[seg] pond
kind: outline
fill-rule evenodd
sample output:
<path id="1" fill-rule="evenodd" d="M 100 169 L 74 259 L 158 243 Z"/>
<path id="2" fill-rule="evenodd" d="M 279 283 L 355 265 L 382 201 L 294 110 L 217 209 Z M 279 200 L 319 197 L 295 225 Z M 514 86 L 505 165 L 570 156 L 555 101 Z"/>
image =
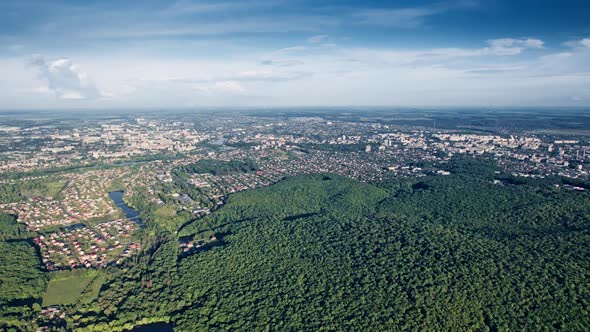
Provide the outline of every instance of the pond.
<path id="1" fill-rule="evenodd" d="M 66 227 L 67 232 L 68 231 L 71 231 L 76 229 L 80 229 L 86 227 L 86 225 L 82 223 L 76 223 L 78 224 L 74 224 Z"/>
<path id="2" fill-rule="evenodd" d="M 210 142 L 212 143 L 210 144 L 220 147 L 221 150 L 233 150 L 236 148 L 229 146 L 228 147 L 225 143 L 225 139 L 222 137 Z"/>
<path id="3" fill-rule="evenodd" d="M 140 213 L 136 210 L 130 207 L 123 201 L 123 197 L 124 193 L 123 191 L 113 191 L 108 194 L 110 198 L 114 201 L 117 206 L 121 208 L 127 218 L 133 221 L 137 224 L 142 228 L 146 227 L 144 223 L 139 217 Z"/>
<path id="4" fill-rule="evenodd" d="M 132 329 L 131 332 L 172 332 L 174 331 L 171 324 L 162 322 L 158 323 L 154 323 L 145 325 L 138 326 Z"/>

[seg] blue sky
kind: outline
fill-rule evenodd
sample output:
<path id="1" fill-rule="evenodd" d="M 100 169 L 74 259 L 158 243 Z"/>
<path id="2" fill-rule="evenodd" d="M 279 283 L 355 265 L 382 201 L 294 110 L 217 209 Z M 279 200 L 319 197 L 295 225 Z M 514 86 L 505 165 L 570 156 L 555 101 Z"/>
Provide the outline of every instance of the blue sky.
<path id="1" fill-rule="evenodd" d="M 218 106 L 321 106 L 346 105 L 437 106 L 512 106 L 529 105 L 552 106 L 586 106 L 590 104 L 590 1 L 496 0 L 398 1 L 292 1 L 270 0 L 220 1 L 57 1 L 3 0 L 0 4 L 0 109 L 105 108 L 142 108 Z"/>

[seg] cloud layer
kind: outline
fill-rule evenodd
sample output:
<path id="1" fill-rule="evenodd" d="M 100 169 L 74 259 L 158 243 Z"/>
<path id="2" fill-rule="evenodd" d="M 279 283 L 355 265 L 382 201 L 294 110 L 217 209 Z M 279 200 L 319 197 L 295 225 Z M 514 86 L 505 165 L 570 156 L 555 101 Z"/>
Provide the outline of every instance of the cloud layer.
<path id="1" fill-rule="evenodd" d="M 144 107 L 287 105 L 585 105 L 590 103 L 590 42 L 583 5 L 575 7 L 565 5 L 551 8 L 501 0 L 491 2 L 479 0 L 426 0 L 418 2 L 370 2 L 255 0 L 202 1 L 198 0 L 123 2 L 111 0 L 96 2 L 25 0 L 0 3 L 0 73 L 0 108 L 91 107 Z"/>
<path id="2" fill-rule="evenodd" d="M 85 72 L 80 69 L 80 67 L 67 58 L 61 58 L 53 60 L 48 60 L 39 55 L 35 55 L 29 61 L 29 65 L 36 69 L 39 78 L 47 83 L 47 87 L 39 89 L 40 92 L 50 91 L 54 93 L 58 99 L 94 99 L 102 96 L 101 92 L 96 87 Z"/>
<path id="3" fill-rule="evenodd" d="M 262 53 L 248 53 L 234 59 L 159 60 L 137 61 L 131 58 L 121 58 L 115 63 L 103 59 L 91 61 L 87 59 L 83 63 L 94 63 L 91 72 L 97 79 L 96 85 L 89 79 L 89 75 L 67 57 L 49 60 L 39 55 L 29 62 L 47 86 L 35 91 L 41 93 L 53 92 L 60 99 L 94 99 L 108 95 L 109 102 L 138 106 L 146 105 L 159 106 L 195 105 L 440 105 L 475 104 L 498 105 L 525 104 L 582 104 L 590 100 L 590 93 L 583 87 L 590 83 L 590 47 L 585 46 L 585 38 L 568 42 L 566 51 L 554 51 L 547 48 L 540 38 L 500 38 L 487 40 L 478 48 L 435 48 L 419 50 L 388 48 L 362 48 L 335 46 L 327 48 L 321 43 L 330 37 L 313 35 L 301 40 L 306 46 L 296 45 Z M 538 55 L 522 57 L 530 51 L 542 52 Z"/>

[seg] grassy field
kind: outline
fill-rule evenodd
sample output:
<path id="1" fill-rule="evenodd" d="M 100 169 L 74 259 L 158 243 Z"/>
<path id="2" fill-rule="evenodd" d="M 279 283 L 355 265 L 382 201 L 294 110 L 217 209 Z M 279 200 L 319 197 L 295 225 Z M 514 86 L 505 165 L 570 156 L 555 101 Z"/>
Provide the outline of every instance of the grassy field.
<path id="1" fill-rule="evenodd" d="M 176 216 L 177 214 L 176 208 L 172 206 L 161 206 L 163 207 L 159 207 L 155 212 L 156 217 L 161 218 L 171 218 Z"/>
<path id="2" fill-rule="evenodd" d="M 57 198 L 58 194 L 59 194 L 66 184 L 66 181 L 45 181 L 35 185 L 25 186 L 22 190 L 22 194 L 26 197 L 38 197 L 40 196 Z"/>
<path id="3" fill-rule="evenodd" d="M 107 276 L 103 273 L 99 273 L 90 283 L 82 293 L 79 298 L 80 302 L 88 304 L 93 302 L 97 298 L 101 288 Z"/>
<path id="4" fill-rule="evenodd" d="M 61 191 L 64 187 L 66 183 L 66 181 L 58 181 L 56 182 L 48 182 L 46 185 L 46 191 L 47 195 L 56 198 L 57 196 Z"/>
<path id="5" fill-rule="evenodd" d="M 81 297 L 85 300 L 96 297 L 104 279 L 102 275 L 95 271 L 65 271 L 56 273 L 55 277 L 49 282 L 46 293 L 43 298 L 42 305 L 44 307 L 61 304 L 72 304 L 77 302 Z"/>

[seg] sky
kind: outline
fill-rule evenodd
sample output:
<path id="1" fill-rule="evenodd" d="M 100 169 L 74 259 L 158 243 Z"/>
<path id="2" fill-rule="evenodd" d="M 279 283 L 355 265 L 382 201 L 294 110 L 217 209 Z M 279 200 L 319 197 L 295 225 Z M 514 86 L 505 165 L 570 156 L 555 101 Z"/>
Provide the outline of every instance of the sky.
<path id="1" fill-rule="evenodd" d="M 1 0 L 0 5 L 0 110 L 161 108 L 311 106 L 590 106 L 590 1 L 501 0 L 393 1 L 287 1 L 283 0 L 155 1 Z"/>

